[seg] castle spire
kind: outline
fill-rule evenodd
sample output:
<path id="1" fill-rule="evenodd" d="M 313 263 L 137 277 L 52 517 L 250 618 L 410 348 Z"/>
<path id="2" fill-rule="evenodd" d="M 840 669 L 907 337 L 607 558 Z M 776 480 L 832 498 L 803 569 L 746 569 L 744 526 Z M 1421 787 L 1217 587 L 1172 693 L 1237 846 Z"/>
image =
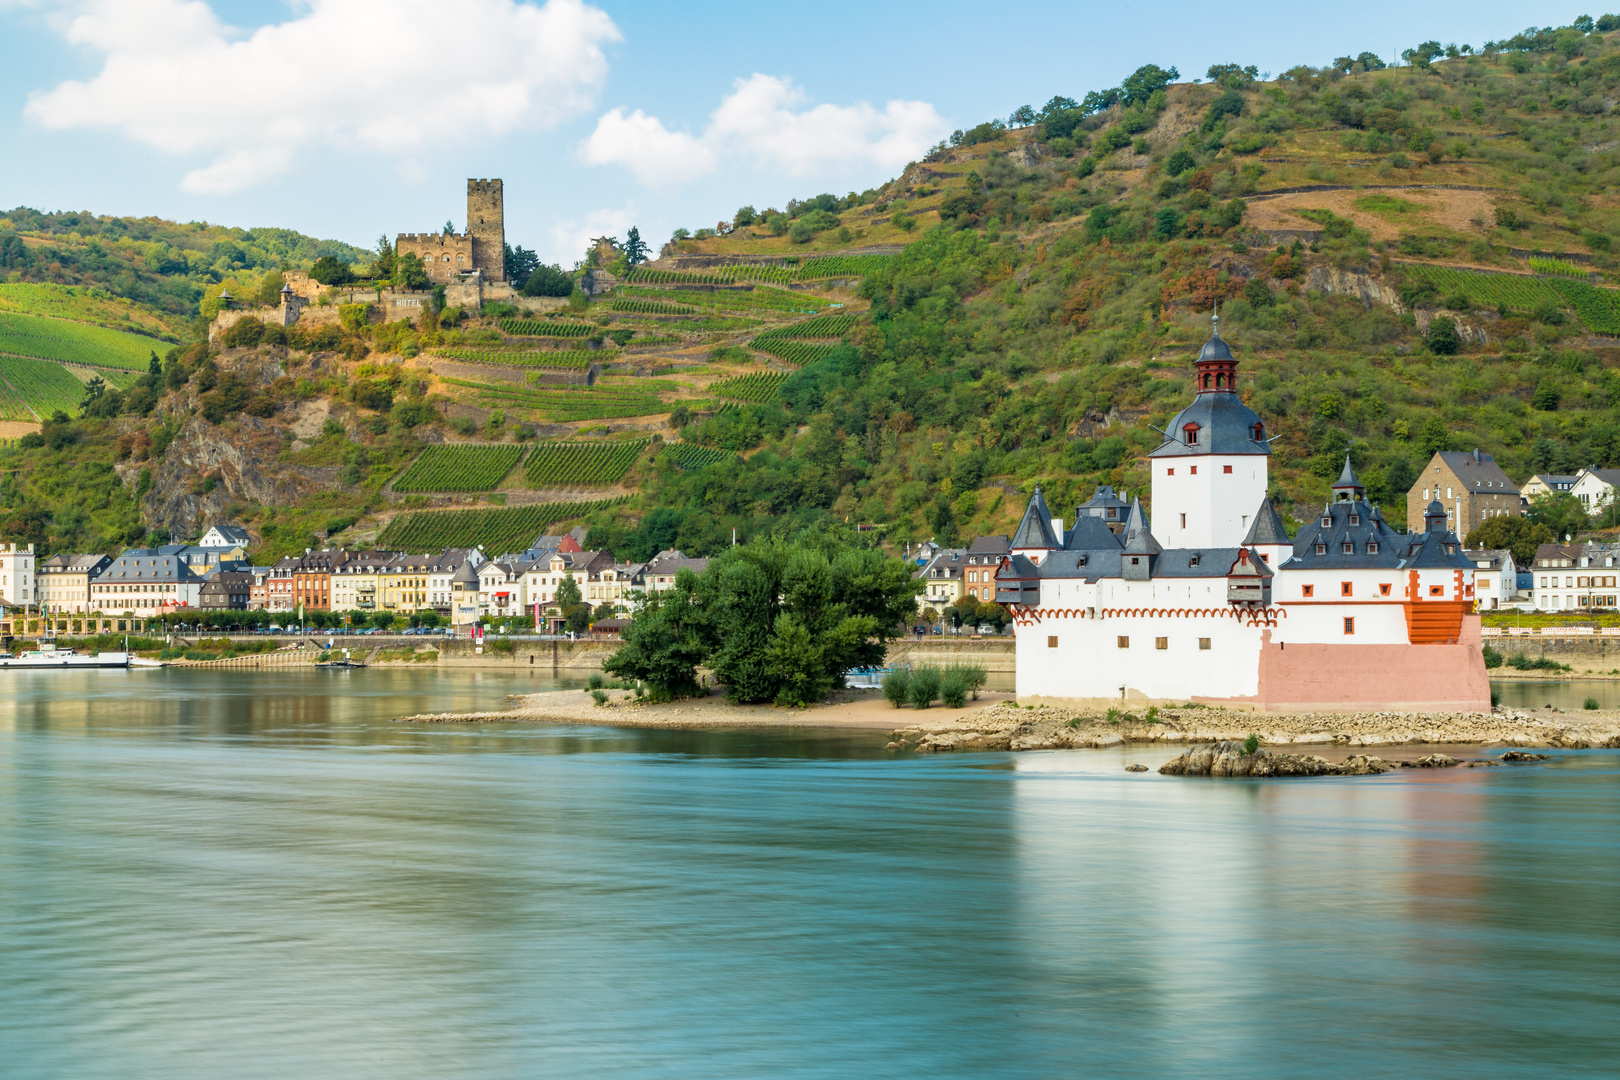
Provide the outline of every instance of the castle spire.
<path id="1" fill-rule="evenodd" d="M 1335 501 L 1362 501 L 1365 497 L 1365 488 L 1356 476 L 1353 469 L 1349 449 L 1347 448 L 1344 465 L 1339 478 L 1332 488 L 1333 496 Z"/>

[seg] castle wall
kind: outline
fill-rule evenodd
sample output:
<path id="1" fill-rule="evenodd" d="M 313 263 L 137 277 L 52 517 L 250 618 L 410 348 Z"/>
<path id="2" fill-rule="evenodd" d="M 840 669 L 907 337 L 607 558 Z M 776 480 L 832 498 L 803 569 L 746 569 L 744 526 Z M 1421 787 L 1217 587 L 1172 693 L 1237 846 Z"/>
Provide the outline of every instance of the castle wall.
<path id="1" fill-rule="evenodd" d="M 503 180 L 469 179 L 467 193 L 467 232 L 472 241 L 473 266 L 480 270 L 486 282 L 505 282 L 504 259 L 504 223 Z"/>
<path id="2" fill-rule="evenodd" d="M 454 234 L 432 233 L 402 234 L 395 239 L 396 258 L 413 253 L 422 259 L 430 281 L 436 284 L 448 284 L 459 279 L 460 275 L 476 268 L 476 240 L 471 234 Z"/>
<path id="3" fill-rule="evenodd" d="M 1239 455 L 1194 455 L 1152 459 L 1152 534 L 1164 548 L 1234 547 L 1241 544 L 1253 522 L 1253 516 L 1267 493 L 1268 457 L 1258 454 Z"/>
<path id="4" fill-rule="evenodd" d="M 1479 641 L 1477 617 L 1471 617 L 1474 638 L 1456 644 L 1424 645 L 1265 644 L 1259 656 L 1259 708 L 1277 712 L 1332 711 L 1489 711 L 1491 693 Z"/>

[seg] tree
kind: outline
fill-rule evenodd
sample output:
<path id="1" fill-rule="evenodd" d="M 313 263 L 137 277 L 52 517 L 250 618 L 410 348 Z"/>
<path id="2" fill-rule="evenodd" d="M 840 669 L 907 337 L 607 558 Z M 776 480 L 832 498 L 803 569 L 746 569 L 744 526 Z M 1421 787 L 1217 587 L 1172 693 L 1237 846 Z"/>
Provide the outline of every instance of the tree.
<path id="1" fill-rule="evenodd" d="M 614 618 L 618 615 L 618 609 L 614 603 L 610 601 L 605 601 L 596 607 L 592 617 L 597 621 Z"/>
<path id="2" fill-rule="evenodd" d="M 1419 446 L 1427 460 L 1437 452 L 1450 449 L 1452 436 L 1450 431 L 1440 417 L 1431 415 L 1425 422 L 1419 437 Z"/>
<path id="3" fill-rule="evenodd" d="M 566 628 L 571 632 L 577 634 L 582 633 L 589 629 L 593 615 L 591 607 L 585 603 L 579 603 L 563 608 L 562 613 Z"/>
<path id="4" fill-rule="evenodd" d="M 639 230 L 636 226 L 631 226 L 628 232 L 624 250 L 625 259 L 628 266 L 633 267 L 648 259 L 649 246 L 642 240 Z"/>
<path id="5" fill-rule="evenodd" d="M 558 587 L 554 602 L 560 609 L 564 610 L 580 604 L 582 599 L 581 591 L 572 573 L 567 572 Z"/>
<path id="6" fill-rule="evenodd" d="M 1558 539 L 1548 525 L 1518 516 L 1501 516 L 1489 519 L 1466 536 L 1465 545 L 1470 548 L 1507 549 L 1511 551 L 1518 567 L 1527 568 L 1532 565 L 1537 547 L 1543 543 L 1555 543 Z"/>
<path id="7" fill-rule="evenodd" d="M 163 366 L 155 351 L 150 351 L 150 357 L 148 369 L 148 374 L 154 376 L 163 376 Z"/>
<path id="8" fill-rule="evenodd" d="M 635 618 L 622 634 L 623 645 L 602 664 L 605 670 L 620 677 L 644 681 L 651 686 L 654 700 L 666 700 L 698 694 L 697 667 L 705 661 L 708 637 L 706 614 L 697 601 L 697 577 L 689 568 L 678 572 L 673 588 L 647 596 Z"/>
<path id="9" fill-rule="evenodd" d="M 1436 317 L 1430 321 L 1427 338 L 1429 349 L 1437 355 L 1454 355 L 1459 351 L 1460 341 L 1455 321 L 1448 317 Z"/>
<path id="10" fill-rule="evenodd" d="M 522 291 L 526 296 L 541 296 L 564 297 L 569 296 L 575 289 L 573 276 L 562 270 L 558 264 L 541 264 L 535 268 L 523 284 Z"/>
<path id="11" fill-rule="evenodd" d="M 1556 380 L 1549 378 L 1543 380 L 1538 384 L 1533 397 L 1533 406 L 1539 410 L 1546 411 L 1556 411 L 1561 400 L 1561 390 Z"/>
<path id="12" fill-rule="evenodd" d="M 315 260 L 309 273 L 312 279 L 323 285 L 336 286 L 347 284 L 353 281 L 353 274 L 349 265 L 331 256 L 321 256 Z"/>
<path id="13" fill-rule="evenodd" d="M 396 286 L 411 289 L 427 287 L 429 280 L 425 265 L 420 256 L 413 252 L 397 257 L 393 280 Z"/>
<path id="14" fill-rule="evenodd" d="M 540 265 L 539 259 L 535 252 L 519 246 L 505 245 L 504 258 L 505 275 L 508 282 L 525 283 Z"/>
<path id="15" fill-rule="evenodd" d="M 1562 542 L 1565 537 L 1575 537 L 1589 525 L 1586 509 L 1576 496 L 1568 492 L 1557 492 L 1538 496 L 1532 499 L 1527 517 L 1532 523 L 1545 526 L 1554 536 L 1554 542 Z"/>
<path id="16" fill-rule="evenodd" d="M 733 227 L 740 227 L 753 224 L 759 217 L 754 207 L 750 205 L 745 205 L 736 212 L 733 219 Z"/>
<path id="17" fill-rule="evenodd" d="M 1255 65 L 1242 66 L 1235 64 L 1214 64 L 1209 67 L 1205 76 L 1213 83 L 1236 89 L 1243 89 L 1259 78 L 1259 71 Z M 1341 58 L 1347 66 L 1355 62 L 1347 58 Z"/>
<path id="18" fill-rule="evenodd" d="M 99 375 L 94 375 L 84 386 L 84 396 L 79 405 L 81 411 L 85 410 L 88 406 L 99 398 L 105 393 L 107 388 L 104 379 Z"/>
<path id="19" fill-rule="evenodd" d="M 817 533 L 792 542 L 774 537 L 725 550 L 698 580 L 697 602 L 706 614 L 707 663 L 735 701 L 798 704 L 817 700 L 837 686 L 850 668 L 881 663 L 889 641 L 915 613 L 915 598 L 925 585 L 912 577 L 912 565 L 868 548 L 852 548 L 834 535 Z"/>
<path id="20" fill-rule="evenodd" d="M 379 280 L 391 280 L 395 270 L 395 249 L 385 233 L 384 234 L 379 237 L 376 248 L 376 259 L 373 266 L 373 277 Z"/>
<path id="21" fill-rule="evenodd" d="M 1153 94 L 1175 82 L 1179 77 L 1179 71 L 1173 66 L 1168 69 L 1163 69 L 1154 64 L 1147 64 L 1140 67 L 1123 81 L 1120 87 L 1123 103 L 1129 106 L 1146 104 Z"/>
<path id="22" fill-rule="evenodd" d="M 1166 161 L 1164 167 L 1165 173 L 1173 177 L 1178 176 L 1196 166 L 1196 159 L 1186 148 L 1175 150 Z"/>
<path id="23" fill-rule="evenodd" d="M 1031 105 L 1021 105 L 1011 113 L 1008 120 L 1009 126 L 1016 127 L 1028 126 L 1036 121 L 1036 113 Z"/>
<path id="24" fill-rule="evenodd" d="M 442 231 L 444 235 L 454 235 L 455 231 L 453 221 L 447 220 L 443 227 Z"/>

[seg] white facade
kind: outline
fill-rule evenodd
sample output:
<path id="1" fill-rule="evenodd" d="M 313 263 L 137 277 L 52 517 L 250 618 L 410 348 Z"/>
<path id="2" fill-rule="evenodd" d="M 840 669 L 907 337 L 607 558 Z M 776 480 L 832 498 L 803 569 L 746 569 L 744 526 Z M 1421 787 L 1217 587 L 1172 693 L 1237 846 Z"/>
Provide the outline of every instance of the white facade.
<path id="1" fill-rule="evenodd" d="M 1264 455 L 1247 454 L 1165 458 L 1154 461 L 1152 477 L 1153 535 L 1160 545 L 1167 548 L 1201 548 L 1237 546 L 1249 532 L 1255 510 L 1267 496 L 1268 460 Z"/>
<path id="2" fill-rule="evenodd" d="M 38 603 L 34 545 L 0 544 L 0 603 L 7 607 L 35 607 Z"/>

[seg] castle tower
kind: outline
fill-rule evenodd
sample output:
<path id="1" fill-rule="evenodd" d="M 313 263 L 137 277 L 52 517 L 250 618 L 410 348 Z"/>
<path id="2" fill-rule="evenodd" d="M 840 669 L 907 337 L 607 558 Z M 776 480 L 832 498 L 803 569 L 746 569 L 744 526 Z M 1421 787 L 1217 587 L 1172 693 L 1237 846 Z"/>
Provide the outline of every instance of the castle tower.
<path id="1" fill-rule="evenodd" d="M 1269 445 L 1261 419 L 1241 401 L 1236 391 L 1236 361 L 1226 343 L 1219 337 L 1217 316 L 1214 331 L 1195 362 L 1196 399 L 1171 421 L 1161 446 L 1152 453 L 1153 536 L 1166 548 L 1227 548 L 1240 546 L 1255 523 L 1255 510 L 1267 495 Z"/>
<path id="2" fill-rule="evenodd" d="M 468 179 L 466 231 L 473 241 L 474 266 L 481 271 L 485 282 L 505 282 L 504 261 L 505 246 L 504 235 L 503 180 Z"/>

